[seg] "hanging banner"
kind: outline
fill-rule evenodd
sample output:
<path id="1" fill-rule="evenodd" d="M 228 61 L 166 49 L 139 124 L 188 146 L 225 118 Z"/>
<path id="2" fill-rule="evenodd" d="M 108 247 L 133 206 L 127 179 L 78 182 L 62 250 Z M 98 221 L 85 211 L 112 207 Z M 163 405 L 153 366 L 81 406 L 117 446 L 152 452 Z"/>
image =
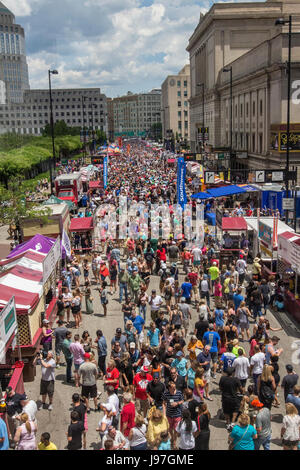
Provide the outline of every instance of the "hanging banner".
<path id="1" fill-rule="evenodd" d="M 5 360 L 6 346 L 8 342 L 11 338 L 13 334 L 17 333 L 17 322 L 15 302 L 15 298 L 13 296 L 5 306 L 0 313 L 0 363 L 3 363 Z"/>
<path id="2" fill-rule="evenodd" d="M 64 248 L 66 252 L 67 257 L 70 257 L 71 255 L 71 245 L 70 240 L 67 234 L 63 228 L 62 241 L 62 245 Z"/>
<path id="3" fill-rule="evenodd" d="M 104 157 L 103 164 L 103 178 L 104 190 L 107 186 L 108 169 L 108 157 L 106 157 L 108 156 Z"/>
<path id="4" fill-rule="evenodd" d="M 61 250 L 60 237 L 58 237 L 55 242 L 50 251 L 46 257 L 43 262 L 43 283 L 45 284 L 50 276 L 54 271 L 57 263 L 58 261 L 61 257 Z"/>
<path id="5" fill-rule="evenodd" d="M 184 160 L 184 157 L 179 157 L 177 161 L 177 199 L 178 205 L 179 203 L 184 211 L 184 205 L 186 204 L 187 200 L 185 188 L 186 168 L 186 164 Z"/>

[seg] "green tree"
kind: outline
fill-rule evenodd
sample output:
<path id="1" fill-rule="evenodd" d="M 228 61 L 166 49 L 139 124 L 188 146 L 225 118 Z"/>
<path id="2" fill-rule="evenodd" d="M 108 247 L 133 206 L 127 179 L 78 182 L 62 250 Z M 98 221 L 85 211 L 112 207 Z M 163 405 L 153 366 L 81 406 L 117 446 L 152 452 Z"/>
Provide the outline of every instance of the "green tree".
<path id="1" fill-rule="evenodd" d="M 9 225 L 15 228 L 20 236 L 21 232 L 22 219 L 39 219 L 45 225 L 48 221 L 48 217 L 51 212 L 49 208 L 45 206 L 38 207 L 36 202 L 30 202 L 26 201 L 26 194 L 23 188 L 23 178 L 19 177 L 14 177 L 9 179 L 8 188 L 7 189 L 0 185 L 0 217 L 1 225 Z"/>
<path id="2" fill-rule="evenodd" d="M 158 141 L 162 139 L 162 123 L 160 122 L 152 124 L 152 125 L 150 129 L 150 134 L 151 138 L 155 139 L 155 141 Z"/>

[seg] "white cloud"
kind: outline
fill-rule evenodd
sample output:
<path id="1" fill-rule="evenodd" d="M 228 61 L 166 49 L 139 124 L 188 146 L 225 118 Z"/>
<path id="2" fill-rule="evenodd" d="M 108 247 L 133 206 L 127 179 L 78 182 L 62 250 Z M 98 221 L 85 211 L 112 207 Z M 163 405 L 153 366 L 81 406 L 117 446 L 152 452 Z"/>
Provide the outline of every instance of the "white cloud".
<path id="1" fill-rule="evenodd" d="M 47 87 L 47 69 L 54 66 L 60 73 L 55 78 L 56 87 L 99 87 L 109 96 L 121 95 L 129 90 L 137 92 L 160 87 L 166 76 L 177 72 L 189 61 L 186 49 L 188 41 L 199 21 L 200 12 L 205 13 L 212 4 L 211 0 L 153 0 L 151 5 L 144 0 L 83 0 L 9 0 L 5 4 L 17 15 L 17 21 L 25 26 L 31 88 Z"/>

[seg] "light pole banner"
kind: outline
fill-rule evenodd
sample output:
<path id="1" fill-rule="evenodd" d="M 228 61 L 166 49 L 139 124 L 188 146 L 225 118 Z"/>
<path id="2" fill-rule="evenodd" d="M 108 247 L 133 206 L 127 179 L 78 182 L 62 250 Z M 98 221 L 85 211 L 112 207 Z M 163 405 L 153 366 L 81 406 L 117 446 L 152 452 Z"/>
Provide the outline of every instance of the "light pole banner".
<path id="1" fill-rule="evenodd" d="M 60 259 L 61 255 L 61 250 L 60 237 L 58 237 L 55 242 L 50 251 L 46 257 L 43 262 L 43 283 L 45 284 L 50 276 L 54 271 L 56 266 L 57 261 Z"/>
<path id="2" fill-rule="evenodd" d="M 62 245 L 64 248 L 66 252 L 67 257 L 70 257 L 71 255 L 71 245 L 70 240 L 67 234 L 63 228 L 62 241 Z"/>
<path id="3" fill-rule="evenodd" d="M 187 200 L 185 188 L 186 168 L 186 163 L 185 165 L 184 157 L 179 157 L 177 161 L 177 199 L 178 205 L 179 203 L 184 211 L 184 205 L 186 204 Z"/>
<path id="4" fill-rule="evenodd" d="M 106 157 L 108 156 L 104 157 L 103 164 L 103 176 L 104 190 L 107 186 L 108 169 L 108 157 Z"/>

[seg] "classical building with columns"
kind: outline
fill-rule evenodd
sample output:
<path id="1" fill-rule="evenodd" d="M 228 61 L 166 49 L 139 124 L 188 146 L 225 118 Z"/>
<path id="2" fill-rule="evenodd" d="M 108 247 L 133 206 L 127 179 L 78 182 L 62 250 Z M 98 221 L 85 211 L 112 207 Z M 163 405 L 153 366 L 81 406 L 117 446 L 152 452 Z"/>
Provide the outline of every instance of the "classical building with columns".
<path id="1" fill-rule="evenodd" d="M 292 145 L 290 161 L 291 166 L 300 164 L 300 78 L 300 34 L 300 2 L 296 0 L 267 0 L 266 2 L 214 4 L 206 15 L 201 15 L 199 23 L 189 41 L 187 49 L 190 55 L 191 84 L 190 117 L 191 146 L 193 151 L 200 151 L 199 136 L 201 127 L 208 127 L 208 145 L 206 150 L 213 152 L 221 148 L 230 148 L 232 142 L 232 151 L 240 151 L 246 158 L 239 162 L 249 168 L 277 168 L 285 165 L 287 109 L 287 87 L 286 64 L 288 57 L 288 26 L 275 26 L 276 19 L 292 15 L 293 23 L 292 48 L 292 80 L 291 119 Z M 230 69 L 232 73 L 232 136 L 231 133 L 231 104 Z M 203 120 L 203 89 L 204 91 L 204 123 Z"/>

